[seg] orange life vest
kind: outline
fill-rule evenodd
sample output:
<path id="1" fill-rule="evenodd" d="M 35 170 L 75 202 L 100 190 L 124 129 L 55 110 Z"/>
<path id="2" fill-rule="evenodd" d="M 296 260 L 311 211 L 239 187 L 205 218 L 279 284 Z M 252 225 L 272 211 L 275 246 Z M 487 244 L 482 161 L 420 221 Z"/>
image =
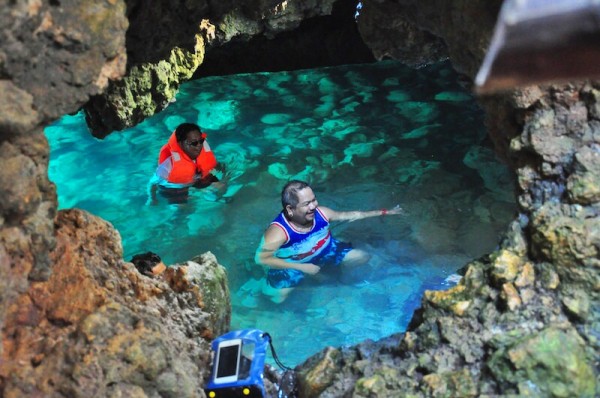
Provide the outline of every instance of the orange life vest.
<path id="1" fill-rule="evenodd" d="M 212 150 L 205 148 L 210 148 L 206 142 L 197 158 L 193 161 L 183 150 L 177 141 L 174 131 L 167 143 L 161 149 L 159 155 L 159 165 L 171 156 L 172 168 L 167 180 L 172 183 L 185 184 L 189 184 L 194 182 L 194 177 L 198 172 L 202 178 L 207 176 L 211 170 L 217 166 L 217 160 Z M 202 132 L 201 139 L 206 139 L 207 135 Z"/>

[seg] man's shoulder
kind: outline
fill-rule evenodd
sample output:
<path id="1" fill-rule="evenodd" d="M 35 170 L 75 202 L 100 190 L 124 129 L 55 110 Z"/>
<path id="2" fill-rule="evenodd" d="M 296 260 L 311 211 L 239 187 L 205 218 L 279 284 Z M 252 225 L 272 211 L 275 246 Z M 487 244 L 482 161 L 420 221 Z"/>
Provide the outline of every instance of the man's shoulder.
<path id="1" fill-rule="evenodd" d="M 335 212 L 331 209 L 327 207 L 322 206 L 318 206 L 317 209 L 318 212 L 323 216 L 326 221 L 329 221 L 335 214 Z"/>
<path id="2" fill-rule="evenodd" d="M 271 222 L 267 228 L 264 235 L 273 238 L 282 238 L 287 239 L 287 235 L 286 231 L 285 226 L 275 220 L 275 221 Z"/>

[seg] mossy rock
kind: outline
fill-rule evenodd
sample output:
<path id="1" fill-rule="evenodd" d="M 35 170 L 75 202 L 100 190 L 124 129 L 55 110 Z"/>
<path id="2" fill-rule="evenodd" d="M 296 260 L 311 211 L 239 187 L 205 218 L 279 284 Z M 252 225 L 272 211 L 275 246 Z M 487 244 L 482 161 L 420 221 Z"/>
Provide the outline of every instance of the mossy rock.
<path id="1" fill-rule="evenodd" d="M 558 327 L 549 327 L 534 335 L 529 335 L 518 340 L 508 347 L 500 349 L 493 354 L 491 359 L 488 363 L 489 368 L 496 379 L 500 383 L 502 391 L 513 391 L 521 395 L 537 394 L 541 396 L 556 397 L 591 397 L 596 395 L 596 376 L 591 365 L 585 355 L 584 342 L 574 329 L 562 329 Z"/>

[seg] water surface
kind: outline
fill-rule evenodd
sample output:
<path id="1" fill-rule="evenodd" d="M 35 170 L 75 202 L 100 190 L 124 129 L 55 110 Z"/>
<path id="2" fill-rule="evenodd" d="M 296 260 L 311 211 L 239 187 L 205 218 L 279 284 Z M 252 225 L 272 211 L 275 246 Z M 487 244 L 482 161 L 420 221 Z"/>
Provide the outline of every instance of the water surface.
<path id="1" fill-rule="evenodd" d="M 228 271 L 233 307 L 232 329 L 256 328 L 269 332 L 281 362 L 292 367 L 327 345 L 340 346 L 383 337 L 404 330 L 425 289 L 447 288 L 445 279 L 468 261 L 492 250 L 515 209 L 511 177 L 487 146 L 482 112 L 446 63 L 411 71 L 393 61 L 372 64 L 299 71 L 212 77 L 183 84 L 174 104 L 141 124 L 98 141 L 88 133 L 82 114 L 64 117 L 45 130 L 51 145 L 50 179 L 57 184 L 60 208 L 83 208 L 111 222 L 121 233 L 126 261 L 136 253 L 152 250 L 171 265 L 210 250 Z M 253 262 L 254 252 L 266 227 L 280 210 L 280 189 L 291 177 L 310 181 L 321 205 L 340 210 L 367 210 L 402 206 L 407 214 L 335 224 L 333 234 L 374 255 L 369 263 L 359 268 L 326 273 L 307 281 L 281 305 L 273 304 L 258 292 L 263 270 Z M 214 192 L 194 190 L 187 205 L 147 204 L 147 182 L 155 169 L 159 150 L 176 126 L 183 122 L 199 123 L 209 134 L 208 140 L 220 161 L 226 164 L 232 202 L 216 202 Z"/>

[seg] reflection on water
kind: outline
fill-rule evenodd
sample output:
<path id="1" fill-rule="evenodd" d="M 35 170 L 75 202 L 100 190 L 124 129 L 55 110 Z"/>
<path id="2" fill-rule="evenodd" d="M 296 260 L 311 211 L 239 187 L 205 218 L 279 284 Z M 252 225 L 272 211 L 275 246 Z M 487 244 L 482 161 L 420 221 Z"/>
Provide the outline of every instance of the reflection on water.
<path id="1" fill-rule="evenodd" d="M 175 101 L 165 111 L 128 130 L 112 134 L 102 141 L 90 137 L 81 114 L 66 116 L 45 130 L 51 145 L 50 177 L 57 185 L 60 208 L 81 207 L 113 223 L 122 236 L 126 261 L 135 253 L 151 250 L 161 255 L 166 263 L 182 262 L 210 249 L 229 272 L 233 311 L 232 329 L 257 328 L 269 332 L 281 361 L 291 367 L 327 345 L 339 346 L 382 337 L 404 330 L 425 289 L 444 288 L 444 279 L 470 260 L 492 250 L 515 209 L 510 175 L 485 145 L 483 115 L 468 92 L 461 87 L 447 63 L 414 71 L 393 62 L 301 71 L 213 77 L 184 84 Z M 281 305 L 273 304 L 258 293 L 262 271 L 252 260 L 263 231 L 280 210 L 280 189 L 290 177 L 309 181 L 322 205 L 340 210 L 389 208 L 400 203 L 407 215 L 368 219 L 333 226 L 334 235 L 374 254 L 370 262 L 361 268 L 325 273 L 307 281 Z M 176 126 L 184 121 L 198 123 L 210 134 L 208 139 L 219 160 L 226 163 L 232 203 L 219 203 L 211 190 L 193 191 L 188 205 L 147 204 L 147 183 L 155 168 L 159 150 Z"/>

